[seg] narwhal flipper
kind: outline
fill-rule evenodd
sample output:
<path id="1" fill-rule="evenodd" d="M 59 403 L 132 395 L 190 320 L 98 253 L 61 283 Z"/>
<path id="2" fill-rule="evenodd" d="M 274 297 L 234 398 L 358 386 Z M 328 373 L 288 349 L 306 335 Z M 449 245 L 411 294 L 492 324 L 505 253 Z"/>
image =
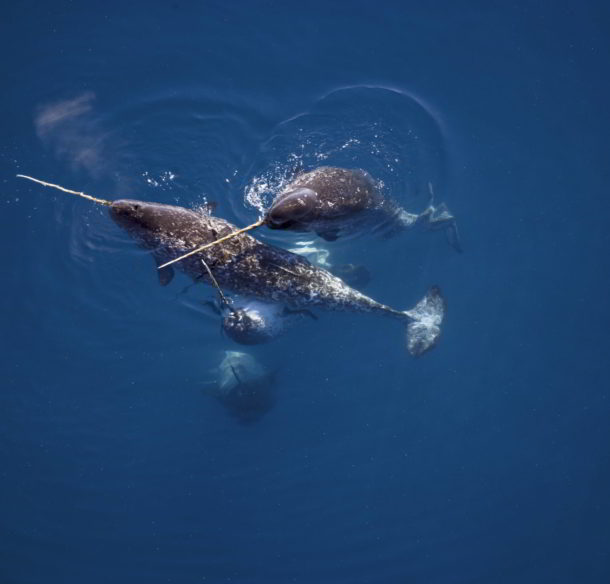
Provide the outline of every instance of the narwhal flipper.
<path id="1" fill-rule="evenodd" d="M 371 280 L 371 274 L 365 266 L 348 263 L 333 267 L 329 271 L 334 275 L 339 277 L 350 286 L 359 290 L 365 288 Z"/>
<path id="2" fill-rule="evenodd" d="M 174 270 L 171 266 L 167 266 L 159 269 L 159 266 L 164 262 L 154 255 L 155 264 L 156 264 L 159 282 L 161 286 L 167 286 L 173 279 L 175 274 Z"/>
<path id="3" fill-rule="evenodd" d="M 455 221 L 445 229 L 445 233 L 448 242 L 457 252 L 462 253 L 463 251 L 460 240 L 457 225 Z"/>
<path id="4" fill-rule="evenodd" d="M 172 267 L 166 267 L 158 271 L 159 276 L 159 282 L 161 286 L 166 286 L 173 280 L 175 273 Z"/>
<path id="5" fill-rule="evenodd" d="M 461 253 L 463 251 L 460 242 L 455 218 L 448 209 L 445 203 L 441 203 L 438 207 L 431 206 L 427 211 L 427 215 L 428 227 L 433 230 L 442 229 L 444 230 L 449 244 L 457 251 Z"/>
<path id="6" fill-rule="evenodd" d="M 406 337 L 407 349 L 411 355 L 418 356 L 433 348 L 437 343 L 441 330 L 441 326 L 446 309 L 446 304 L 438 286 L 433 286 L 428 291 L 426 295 L 413 309 L 409 310 L 404 313 L 409 319 L 407 326 Z"/>
<path id="7" fill-rule="evenodd" d="M 462 253 L 463 250 L 461 246 L 456 222 L 455 218 L 448 208 L 446 204 L 442 202 L 439 206 L 434 205 L 435 195 L 432 183 L 428 183 L 428 188 L 430 197 L 428 206 L 418 217 L 418 222 L 425 222 L 428 228 L 433 230 L 444 229 L 448 242 L 457 252 Z"/>

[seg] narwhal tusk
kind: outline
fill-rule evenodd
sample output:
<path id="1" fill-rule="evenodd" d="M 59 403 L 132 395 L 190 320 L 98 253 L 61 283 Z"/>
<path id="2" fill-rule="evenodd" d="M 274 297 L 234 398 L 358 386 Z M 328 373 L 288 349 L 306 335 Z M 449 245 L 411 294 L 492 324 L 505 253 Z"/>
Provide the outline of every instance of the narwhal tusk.
<path id="1" fill-rule="evenodd" d="M 263 218 L 248 226 L 231 233 L 214 241 L 197 248 L 181 256 L 159 266 L 158 269 L 161 269 L 184 259 L 211 247 L 217 244 L 221 243 L 247 231 L 252 230 L 264 224 L 267 219 Z"/>
<path id="2" fill-rule="evenodd" d="M 27 179 L 42 185 L 46 187 L 51 187 L 62 191 L 68 193 L 76 195 L 92 201 L 98 204 L 108 206 L 112 205 L 112 202 L 85 194 L 85 193 L 67 189 L 59 185 L 47 182 L 26 175 L 18 174 L 15 176 Z"/>
<path id="3" fill-rule="evenodd" d="M 226 306 L 230 306 L 231 302 L 227 299 L 219 285 L 211 270 L 205 261 L 201 257 L 200 260 L 207 272 L 212 282 L 218 293 L 222 303 Z"/>

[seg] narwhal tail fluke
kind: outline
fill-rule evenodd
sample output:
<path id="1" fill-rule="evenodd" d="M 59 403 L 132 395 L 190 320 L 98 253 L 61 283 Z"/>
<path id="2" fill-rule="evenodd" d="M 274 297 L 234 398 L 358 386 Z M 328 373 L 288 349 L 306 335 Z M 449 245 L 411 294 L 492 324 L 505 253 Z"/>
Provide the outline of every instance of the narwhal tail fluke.
<path id="1" fill-rule="evenodd" d="M 414 356 L 419 356 L 431 349 L 436 345 L 441 332 L 441 326 L 446 310 L 446 304 L 444 299 L 438 286 L 433 286 L 428 291 L 423 299 L 412 309 L 404 312 L 409 320 L 406 326 L 406 343 L 409 353 Z"/>

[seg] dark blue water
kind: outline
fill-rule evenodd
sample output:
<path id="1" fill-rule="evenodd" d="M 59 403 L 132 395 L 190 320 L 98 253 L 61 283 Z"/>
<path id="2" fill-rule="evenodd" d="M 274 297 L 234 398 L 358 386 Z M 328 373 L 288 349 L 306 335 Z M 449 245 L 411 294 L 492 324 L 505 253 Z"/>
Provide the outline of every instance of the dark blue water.
<path id="1" fill-rule="evenodd" d="M 261 583 L 600 583 L 610 581 L 610 464 L 608 153 L 610 84 L 608 12 L 604 2 L 343 2 L 139 2 L 121 3 L 21 2 L 5 6 L 0 24 L 2 59 L 1 229 L 3 250 L 0 423 L 0 582 L 8 584 L 218 582 Z M 216 200 L 218 214 L 241 226 L 252 221 L 297 164 L 310 168 L 323 164 L 365 168 L 406 208 L 423 209 L 429 184 L 457 216 L 466 253 L 456 255 L 440 233 L 407 234 L 387 240 L 362 235 L 326 245 L 333 261 L 365 264 L 373 276 L 366 293 L 402 309 L 412 306 L 432 283 L 440 284 L 450 307 L 438 348 L 416 361 L 405 354 L 400 326 L 371 316 L 321 313 L 318 322 L 304 322 L 274 343 L 246 350 L 279 374 L 275 407 L 246 425 L 200 389 L 226 351 L 240 348 L 219 334 L 219 319 L 201 306 L 214 293 L 181 277 L 166 287 L 158 286 L 153 262 L 96 205 L 14 178 L 20 172 L 106 198 L 129 197 L 193 207 Z M 260 229 L 258 238 L 285 247 L 295 245 L 295 236 Z"/>

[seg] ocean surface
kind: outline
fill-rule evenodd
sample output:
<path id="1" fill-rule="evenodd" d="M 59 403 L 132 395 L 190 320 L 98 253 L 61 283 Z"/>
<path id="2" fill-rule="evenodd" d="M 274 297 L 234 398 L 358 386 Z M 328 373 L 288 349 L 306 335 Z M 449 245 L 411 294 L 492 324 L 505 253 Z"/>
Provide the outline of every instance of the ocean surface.
<path id="1" fill-rule="evenodd" d="M 607 2 L 290 1 L 25 2 L 7 3 L 0 18 L 2 139 L 0 145 L 0 235 L 3 254 L 0 299 L 0 584 L 300 583 L 305 584 L 610 583 L 610 236 L 609 232 L 610 18 Z M 416 360 L 406 353 L 401 325 L 389 319 L 319 310 L 270 344 L 242 347 L 220 333 L 220 317 L 208 308 L 215 292 L 180 275 L 162 288 L 151 256 L 113 223 L 103 207 L 17 177 L 21 173 L 107 199 L 132 198 L 198 208 L 215 202 L 214 213 L 241 227 L 256 220 L 295 171 L 323 165 L 366 169 L 392 198 L 413 213 L 425 209 L 431 192 L 455 214 L 465 252 L 455 253 L 441 232 L 414 231 L 388 239 L 365 233 L 334 241 L 261 228 L 254 236 L 282 248 L 315 248 L 318 262 L 364 265 L 372 277 L 363 292 L 400 310 L 412 307 L 434 283 L 442 288 L 448 308 L 439 345 Z M 274 401 L 245 420 L 206 391 L 227 351 L 244 351 L 275 376 Z"/>

